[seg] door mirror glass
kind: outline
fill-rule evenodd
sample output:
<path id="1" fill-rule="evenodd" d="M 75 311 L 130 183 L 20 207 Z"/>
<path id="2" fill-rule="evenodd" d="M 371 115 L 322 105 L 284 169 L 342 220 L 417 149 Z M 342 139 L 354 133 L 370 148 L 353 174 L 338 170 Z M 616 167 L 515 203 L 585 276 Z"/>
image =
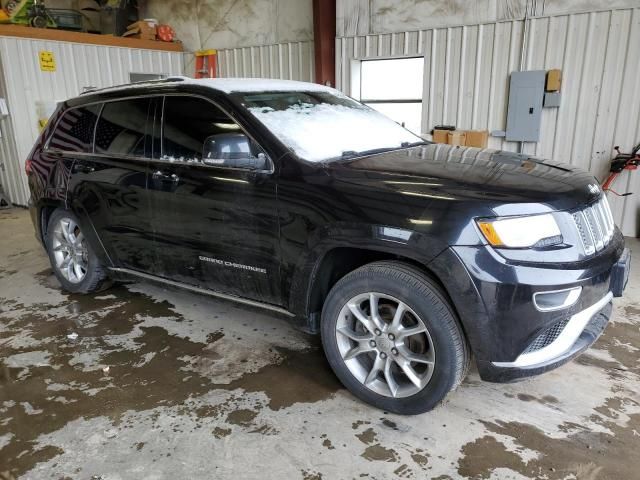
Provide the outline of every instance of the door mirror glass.
<path id="1" fill-rule="evenodd" d="M 209 136 L 205 140 L 203 147 L 202 159 L 203 163 L 207 165 L 249 169 L 254 170 L 264 170 L 268 168 L 268 162 L 265 155 L 244 133 L 223 133 Z"/>

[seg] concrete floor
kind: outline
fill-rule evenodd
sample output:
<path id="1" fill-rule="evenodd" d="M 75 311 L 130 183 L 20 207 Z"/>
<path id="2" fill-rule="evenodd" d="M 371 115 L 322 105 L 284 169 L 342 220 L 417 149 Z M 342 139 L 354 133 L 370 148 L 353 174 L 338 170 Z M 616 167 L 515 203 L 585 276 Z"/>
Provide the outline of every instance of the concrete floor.
<path id="1" fill-rule="evenodd" d="M 267 313 L 148 283 L 121 285 L 96 295 L 79 296 L 62 293 L 35 238 L 26 210 L 0 211 L 0 478 L 156 479 L 167 478 L 311 479 L 374 478 L 521 478 L 640 479 L 640 260 L 636 254 L 627 296 L 616 302 L 614 319 L 594 348 L 574 362 L 543 376 L 519 384 L 501 385 L 482 383 L 474 371 L 443 407 L 416 417 L 395 416 L 372 408 L 354 399 L 336 380 L 322 356 L 317 340 L 292 329 L 286 322 Z M 640 253 L 640 242 L 629 239 L 630 247 Z"/>

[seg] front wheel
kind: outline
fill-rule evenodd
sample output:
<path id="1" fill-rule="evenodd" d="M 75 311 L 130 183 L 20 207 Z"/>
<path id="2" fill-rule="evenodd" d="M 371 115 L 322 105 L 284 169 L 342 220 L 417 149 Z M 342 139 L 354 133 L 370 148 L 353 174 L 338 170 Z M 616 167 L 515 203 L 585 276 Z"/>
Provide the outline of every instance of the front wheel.
<path id="1" fill-rule="evenodd" d="M 470 361 L 468 348 L 453 310 L 441 289 L 428 277 L 412 266 L 399 262 L 384 261 L 365 265 L 342 278 L 330 291 L 323 310 L 321 330 L 323 346 L 329 362 L 339 379 L 357 397 L 383 410 L 401 414 L 417 414 L 430 410 L 439 404 L 449 392 L 458 386 L 466 374 Z"/>
<path id="2" fill-rule="evenodd" d="M 54 273 L 64 289 L 72 293 L 87 293 L 99 290 L 104 287 L 107 280 L 106 270 L 93 251 L 81 229 L 77 218 L 69 211 L 58 209 L 52 214 L 48 225 L 46 239 L 46 247 Z"/>

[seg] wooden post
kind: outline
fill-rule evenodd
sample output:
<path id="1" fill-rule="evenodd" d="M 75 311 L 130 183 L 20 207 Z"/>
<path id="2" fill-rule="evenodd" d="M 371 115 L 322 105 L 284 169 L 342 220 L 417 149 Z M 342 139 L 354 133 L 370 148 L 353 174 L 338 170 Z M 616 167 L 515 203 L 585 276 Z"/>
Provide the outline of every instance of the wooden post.
<path id="1" fill-rule="evenodd" d="M 335 87 L 335 48 L 336 26 L 336 0 L 313 0 L 314 45 L 315 55 L 315 82 L 321 84 Z"/>

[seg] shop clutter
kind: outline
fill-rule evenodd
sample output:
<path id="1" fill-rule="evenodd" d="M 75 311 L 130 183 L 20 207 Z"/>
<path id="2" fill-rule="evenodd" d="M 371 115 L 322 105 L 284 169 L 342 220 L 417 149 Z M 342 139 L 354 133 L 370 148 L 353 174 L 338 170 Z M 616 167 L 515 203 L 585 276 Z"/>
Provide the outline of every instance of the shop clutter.
<path id="1" fill-rule="evenodd" d="M 156 19 L 146 19 L 140 20 L 141 12 L 136 0 L 0 0 L 0 23 L 52 29 L 120 36 L 148 40 L 170 42 L 176 41 L 176 35 L 171 26 L 159 24 Z"/>
<path id="2" fill-rule="evenodd" d="M 170 25 L 162 24 L 158 24 L 157 20 L 153 19 L 145 19 L 131 24 L 127 27 L 127 31 L 122 35 L 125 37 L 136 38 L 146 40 L 156 40 L 168 42 L 173 42 L 175 39 L 175 32 Z"/>

